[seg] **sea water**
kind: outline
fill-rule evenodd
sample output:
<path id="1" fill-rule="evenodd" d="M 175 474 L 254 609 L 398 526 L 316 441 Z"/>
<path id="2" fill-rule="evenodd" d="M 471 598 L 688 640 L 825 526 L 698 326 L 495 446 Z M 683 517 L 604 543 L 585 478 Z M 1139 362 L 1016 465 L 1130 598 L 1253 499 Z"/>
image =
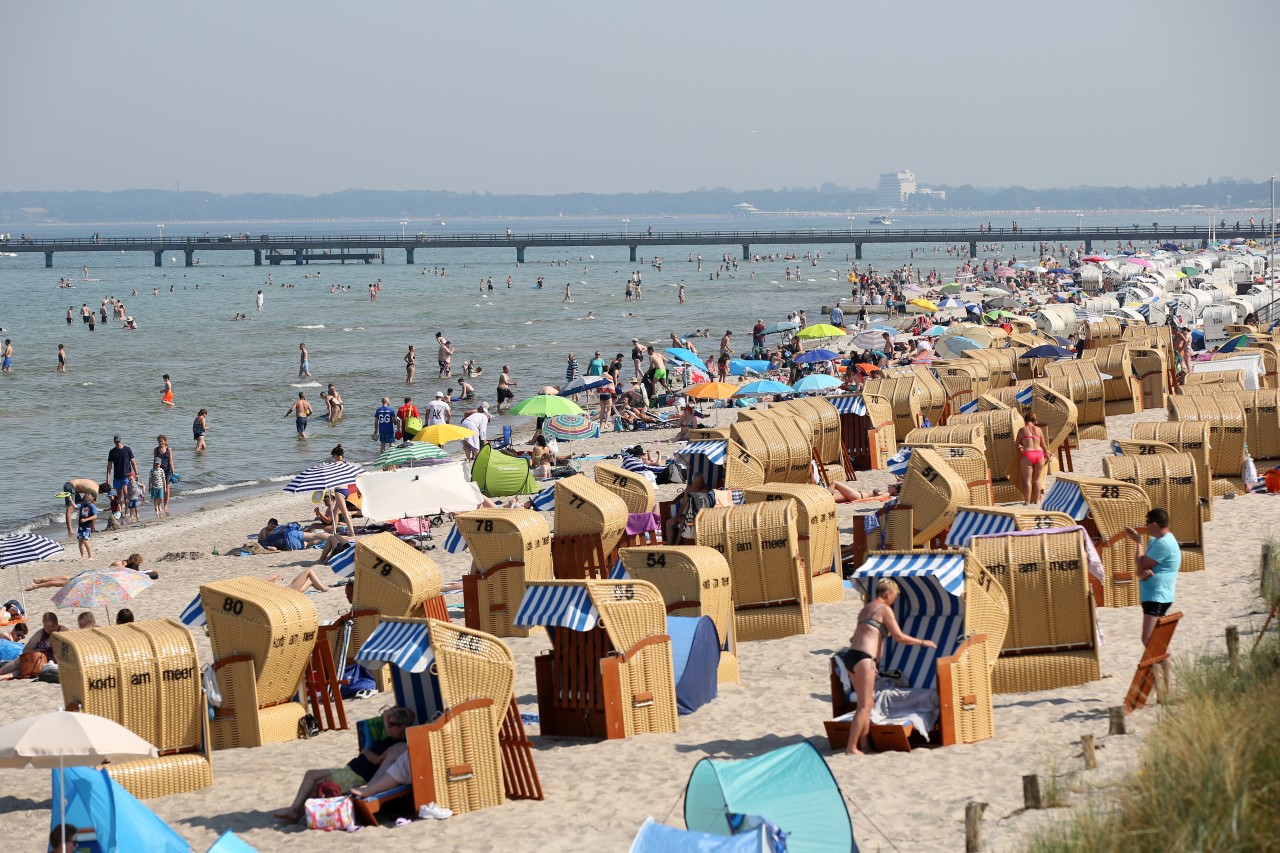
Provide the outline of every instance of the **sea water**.
<path id="1" fill-rule="evenodd" d="M 711 337 L 693 339 L 702 355 L 714 357 L 721 334 L 731 328 L 737 352 L 750 348 L 750 329 L 758 317 L 769 323 L 804 308 L 810 323 L 822 322 L 820 309 L 851 293 L 846 281 L 852 244 L 782 246 L 752 245 L 753 254 L 796 254 L 800 261 L 743 262 L 738 245 L 640 247 L 645 262 L 630 263 L 625 247 L 527 249 L 525 265 L 517 266 L 515 248 L 416 250 L 414 266 L 406 265 L 403 250 L 387 250 L 385 263 L 253 265 L 250 251 L 196 253 L 201 264 L 188 268 L 180 251 L 167 252 L 158 269 L 151 253 L 58 253 L 48 269 L 41 253 L 0 258 L 0 337 L 14 340 L 15 371 L 0 376 L 0 469 L 7 473 L 0 509 L 0 533 L 42 525 L 62 516 L 61 486 L 70 477 L 105 480 L 107 453 L 117 432 L 134 451 L 145 480 L 157 434 L 164 433 L 173 447 L 178 474 L 174 501 L 278 481 L 328 457 L 329 449 L 341 442 L 353 462 L 376 458 L 372 412 L 385 394 L 397 408 L 408 393 L 421 411 L 439 389 L 457 396 L 462 364 L 473 357 L 485 373 L 474 380 L 478 399 L 494 403 L 499 368 L 510 364 L 518 399 L 564 380 L 567 354 L 573 351 L 583 374 L 594 352 L 624 355 L 623 377 L 631 377 L 631 338 L 660 347 L 701 327 Z M 411 224 L 408 233 L 519 233 L 686 230 L 839 230 L 849 223 L 841 216 L 633 218 L 627 227 L 614 220 L 479 221 Z M 166 224 L 166 239 L 208 234 L 396 234 L 399 222 L 224 224 Z M 902 244 L 865 244 L 861 268 L 889 269 L 909 262 L 949 279 L 960 261 L 942 251 Z M 320 415 L 324 384 L 334 382 L 345 400 L 345 418 L 335 425 L 313 416 L 306 440 L 299 440 L 287 411 L 301 389 Z M 1083 219 L 1062 213 L 1015 216 L 1023 227 L 1117 226 L 1151 221 L 1157 214 L 1097 214 Z M 155 225 L 5 226 L 38 237 L 147 235 Z M 1009 215 L 894 216 L 895 228 L 1009 226 Z M 127 332 L 112 318 L 90 333 L 78 314 L 83 302 L 96 311 L 108 294 L 120 298 L 139 329 Z M 438 379 L 435 332 L 454 343 L 453 379 Z M 195 455 L 191 423 L 199 409 L 208 408 L 207 452 Z M 625 281 L 636 270 L 643 275 L 643 302 L 624 302 Z M 403 357 L 410 343 L 418 351 L 415 385 L 405 386 Z M 1036 246 L 1006 244 L 999 256 L 1034 260 Z M 739 262 L 737 270 L 710 280 L 726 251 Z M 311 378 L 298 378 L 299 342 L 309 349 Z M 1168 224 L 1197 225 L 1203 217 L 1160 212 Z M 173 379 L 175 407 L 161 404 L 165 372 Z M 490 432 L 530 422 L 527 418 L 495 419 Z M 68 371 L 55 373 L 59 343 L 66 344 Z M 786 280 L 784 269 L 799 264 L 801 281 Z M 372 303 L 367 285 L 381 279 L 382 292 Z M 665 259 L 660 273 L 648 263 L 654 252 Z M 56 288 L 59 277 L 71 277 L 75 289 Z M 572 283 L 573 304 L 562 302 L 566 282 Z M 677 303 L 678 283 L 686 284 L 686 304 Z M 255 308 L 257 290 L 264 290 L 265 311 Z M 853 227 L 878 228 L 860 214 Z M 821 253 L 817 266 L 802 258 L 806 252 Z M 491 277 L 495 290 L 480 292 L 479 283 Z M 349 286 L 350 292 L 330 293 L 331 285 Z M 430 275 L 434 266 L 448 269 L 445 277 Z M 703 257 L 701 274 L 688 256 Z M 454 403 L 456 424 L 464 404 Z"/>

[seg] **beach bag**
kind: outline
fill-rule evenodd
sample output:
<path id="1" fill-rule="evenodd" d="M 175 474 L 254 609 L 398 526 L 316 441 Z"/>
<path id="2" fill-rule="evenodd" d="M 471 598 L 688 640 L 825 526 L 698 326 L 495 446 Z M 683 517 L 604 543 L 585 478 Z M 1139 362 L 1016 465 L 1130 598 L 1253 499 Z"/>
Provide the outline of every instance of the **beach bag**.
<path id="1" fill-rule="evenodd" d="M 202 682 L 209 706 L 216 708 L 222 707 L 223 699 L 217 680 L 216 673 L 211 665 L 205 665 L 202 669 Z"/>
<path id="2" fill-rule="evenodd" d="M 406 437 L 411 438 L 423 429 L 423 425 L 421 419 L 417 417 L 410 417 L 404 422 L 403 430 Z"/>
<path id="3" fill-rule="evenodd" d="M 19 665 L 16 678 L 37 678 L 49 662 L 48 656 L 44 652 L 32 651 L 22 653 L 19 658 Z"/>
<path id="4" fill-rule="evenodd" d="M 344 670 L 344 682 L 340 690 L 343 699 L 353 699 L 358 692 L 368 690 L 377 691 L 376 683 L 369 672 L 362 666 L 358 664 L 351 664 Z"/>
<path id="5" fill-rule="evenodd" d="M 352 802 L 348 796 L 315 798 L 305 800 L 306 823 L 309 829 L 326 831 L 345 830 L 355 825 Z"/>

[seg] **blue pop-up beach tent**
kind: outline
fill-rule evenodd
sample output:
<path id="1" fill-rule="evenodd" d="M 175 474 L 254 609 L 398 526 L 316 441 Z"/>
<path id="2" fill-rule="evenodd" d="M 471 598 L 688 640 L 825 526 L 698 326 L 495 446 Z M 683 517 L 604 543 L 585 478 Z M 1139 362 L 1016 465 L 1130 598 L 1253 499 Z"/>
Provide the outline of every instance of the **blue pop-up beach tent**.
<path id="1" fill-rule="evenodd" d="M 685 824 L 691 831 L 729 836 L 736 820 L 743 815 L 760 816 L 787 833 L 786 841 L 788 853 L 857 853 L 848 811 L 835 779 L 823 758 L 811 743 L 805 741 L 757 756 L 739 760 L 702 759 L 695 765 L 685 791 Z"/>
<path id="2" fill-rule="evenodd" d="M 107 770 L 85 767 L 68 767 L 61 771 L 53 770 L 53 803 L 58 803 L 64 791 L 60 777 L 64 773 L 67 797 L 64 821 L 81 829 L 92 829 L 96 837 L 96 851 L 103 853 L 126 853 L 143 850 L 153 853 L 190 853 L 192 847 L 162 820 L 108 775 Z M 51 818 L 51 830 L 62 820 L 56 807 Z"/>
<path id="3" fill-rule="evenodd" d="M 758 826 L 749 831 L 729 837 L 680 829 L 656 823 L 650 818 L 644 824 L 634 840 L 629 853 L 772 853 L 781 848 L 770 835 L 768 827 Z"/>

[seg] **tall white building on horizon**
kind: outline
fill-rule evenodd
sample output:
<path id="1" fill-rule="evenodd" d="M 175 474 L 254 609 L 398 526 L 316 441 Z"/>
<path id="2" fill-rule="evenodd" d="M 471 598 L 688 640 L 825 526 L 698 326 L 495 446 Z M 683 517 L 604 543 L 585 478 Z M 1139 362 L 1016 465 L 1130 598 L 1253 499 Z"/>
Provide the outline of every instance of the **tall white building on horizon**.
<path id="1" fill-rule="evenodd" d="M 903 170 L 895 173 L 884 173 L 880 175 L 876 197 L 876 205 L 880 208 L 896 209 L 904 206 L 909 196 L 917 192 L 916 176 L 909 170 Z"/>

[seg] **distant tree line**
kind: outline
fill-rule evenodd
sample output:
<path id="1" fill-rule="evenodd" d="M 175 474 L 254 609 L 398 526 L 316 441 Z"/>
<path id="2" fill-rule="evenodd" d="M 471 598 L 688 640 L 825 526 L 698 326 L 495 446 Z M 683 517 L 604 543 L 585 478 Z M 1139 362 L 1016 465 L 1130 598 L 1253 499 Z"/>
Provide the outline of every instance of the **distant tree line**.
<path id="1" fill-rule="evenodd" d="M 196 191 L 129 190 L 109 192 L 0 192 L 0 222 L 44 221 L 81 222 L 252 221 L 322 219 L 410 219 L 416 221 L 465 217 L 590 217 L 727 215 L 736 212 L 736 205 L 749 204 L 762 211 L 808 211 L 837 213 L 875 207 L 874 189 L 850 189 L 827 183 L 821 187 L 742 191 L 716 188 L 673 193 L 510 195 L 407 190 L 403 191 L 349 190 L 315 196 L 256 193 L 225 195 Z M 1210 207 L 1259 207 L 1268 204 L 1269 183 L 1226 178 L 1196 186 L 1128 187 L 1083 187 L 1040 189 L 934 185 L 947 193 L 945 202 L 918 196 L 910 208 L 946 211 L 1151 209 L 1195 205 Z"/>

